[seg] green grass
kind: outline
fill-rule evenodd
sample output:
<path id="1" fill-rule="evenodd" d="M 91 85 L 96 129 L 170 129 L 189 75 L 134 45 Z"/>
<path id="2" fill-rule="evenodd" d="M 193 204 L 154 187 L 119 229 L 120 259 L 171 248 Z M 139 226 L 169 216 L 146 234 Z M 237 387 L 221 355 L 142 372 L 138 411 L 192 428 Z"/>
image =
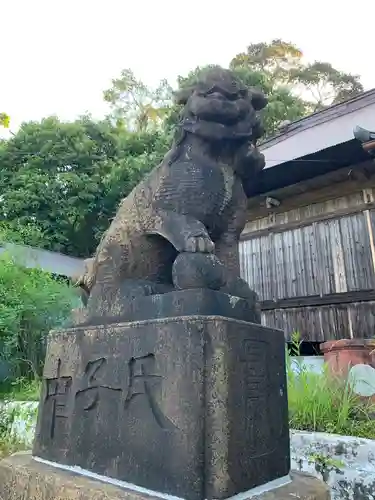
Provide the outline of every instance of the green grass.
<path id="1" fill-rule="evenodd" d="M 288 397 L 290 428 L 300 430 L 317 431 L 375 439 L 375 420 L 371 420 L 375 413 L 375 405 L 368 400 L 363 399 L 354 394 L 348 382 L 333 378 L 326 369 L 323 373 L 312 373 L 303 366 L 296 374 L 291 367 L 291 356 L 287 353 Z M 300 343 L 298 334 L 294 334 L 292 341 L 292 353 L 298 356 Z"/>
<path id="2" fill-rule="evenodd" d="M 0 437 L 0 460 L 14 453 L 21 451 L 25 451 L 25 447 L 23 443 L 15 442 L 17 441 L 12 441 L 8 439 L 4 439 Z"/>
<path id="3" fill-rule="evenodd" d="M 7 381 L 0 383 L 0 400 L 33 402 L 31 401 L 39 401 L 40 387 L 40 380 L 29 380 L 20 378 L 13 382 Z"/>
<path id="4" fill-rule="evenodd" d="M 14 420 L 15 416 L 15 412 L 9 412 L 4 409 L 0 407 L 0 460 L 5 457 L 14 453 L 25 449 L 25 444 L 21 442 L 13 436 L 11 432 L 12 424 Z"/>

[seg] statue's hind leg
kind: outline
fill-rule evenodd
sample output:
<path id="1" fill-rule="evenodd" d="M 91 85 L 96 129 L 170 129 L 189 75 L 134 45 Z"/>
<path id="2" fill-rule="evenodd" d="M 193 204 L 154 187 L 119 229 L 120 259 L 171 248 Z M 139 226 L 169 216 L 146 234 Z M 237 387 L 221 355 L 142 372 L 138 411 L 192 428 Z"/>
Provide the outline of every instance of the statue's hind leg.
<path id="1" fill-rule="evenodd" d="M 87 304 L 86 323 L 99 317 L 110 318 L 120 318 L 126 321 L 132 309 L 132 303 L 139 298 L 151 295 L 164 293 L 173 289 L 172 278 L 172 265 L 177 252 L 169 242 L 160 236 L 156 235 L 149 236 L 141 235 L 134 239 L 136 245 L 122 246 L 110 246 L 107 252 L 102 258 Z"/>

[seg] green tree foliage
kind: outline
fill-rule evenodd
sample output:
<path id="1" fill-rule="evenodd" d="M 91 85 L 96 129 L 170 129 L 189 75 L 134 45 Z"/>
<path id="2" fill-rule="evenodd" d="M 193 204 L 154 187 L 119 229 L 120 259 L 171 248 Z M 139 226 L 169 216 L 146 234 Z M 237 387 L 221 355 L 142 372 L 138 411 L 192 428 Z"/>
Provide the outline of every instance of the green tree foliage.
<path id="1" fill-rule="evenodd" d="M 0 141 L 0 220 L 6 221 L 17 237 L 26 230 L 28 244 L 81 257 L 88 257 L 93 253 L 103 232 L 116 211 L 119 202 L 149 170 L 159 163 L 171 142 L 181 108 L 173 104 L 171 87 L 163 80 L 156 90 L 150 88 L 129 70 L 124 70 L 103 95 L 113 111 L 107 120 L 95 121 L 87 116 L 72 122 L 63 122 L 55 117 L 24 124 L 16 134 L 7 140 Z M 334 103 L 363 91 L 358 77 L 340 72 L 327 63 L 304 64 L 301 51 L 294 45 L 278 39 L 268 43 L 253 44 L 232 59 L 229 66 L 247 86 L 261 88 L 269 98 L 269 105 L 262 112 L 267 137 L 277 131 L 281 122 L 295 120 L 330 103 Z M 191 84 L 206 67 L 196 69 L 177 81 L 180 88 Z"/>
<path id="2" fill-rule="evenodd" d="M 85 257 L 92 253 L 122 197 L 127 195 L 144 174 L 160 161 L 166 149 L 164 136 L 156 131 L 140 133 L 133 133 L 112 124 L 109 120 L 95 122 L 88 117 L 84 117 L 72 123 L 62 122 L 53 116 L 38 122 L 31 122 L 23 125 L 16 135 L 0 145 L 0 190 L 1 196 L 0 217 L 19 232 L 19 226 L 33 228 L 34 234 L 27 243 L 73 255 Z"/>
<path id="3" fill-rule="evenodd" d="M 160 126 L 171 105 L 172 90 L 166 80 L 162 80 L 156 89 L 151 89 L 143 82 L 137 79 L 131 69 L 124 69 L 121 73 L 120 77 L 112 80 L 112 87 L 104 92 L 104 100 L 109 103 L 112 111 L 111 117 L 120 125 L 124 125 L 129 129 L 139 132 L 143 132 Z"/>
<path id="4" fill-rule="evenodd" d="M 259 72 L 263 75 L 265 88 L 272 96 L 277 95 L 278 89 L 288 89 L 294 98 L 303 97 L 305 108 L 305 114 L 315 111 L 357 95 L 364 91 L 359 76 L 346 73 L 335 69 L 330 63 L 316 61 L 312 63 L 304 63 L 303 58 L 303 52 L 295 45 L 280 39 L 276 39 L 268 43 L 250 44 L 246 51 L 235 56 L 230 64 L 231 68 L 246 68 L 253 72 Z"/>
<path id="5" fill-rule="evenodd" d="M 353 75 L 337 70 L 329 63 L 316 61 L 316 62 L 294 68 L 290 71 L 290 82 L 302 85 L 302 91 L 310 94 L 310 101 L 313 111 L 317 111 L 329 105 L 336 104 L 359 94 L 364 90 L 358 75 Z"/>
<path id="6" fill-rule="evenodd" d="M 262 43 L 250 44 L 245 52 L 236 55 L 230 63 L 231 67 L 248 66 L 254 71 L 261 72 L 277 82 L 287 82 L 289 79 L 289 72 L 294 68 L 300 65 L 303 54 L 299 48 L 293 44 L 279 39 L 275 39 L 270 43 Z"/>
<path id="7" fill-rule="evenodd" d="M 10 122 L 10 116 L 3 112 L 0 112 L 0 126 L 5 128 L 9 128 Z"/>
<path id="8" fill-rule="evenodd" d="M 43 234 L 35 225 L 29 224 L 22 224 L 17 220 L 9 222 L 5 221 L 0 221 L 0 246 L 6 243 L 12 243 L 20 245 L 24 245 L 33 246 L 37 247 L 42 246 L 45 239 Z"/>
<path id="9" fill-rule="evenodd" d="M 12 368 L 13 377 L 40 376 L 44 358 L 45 338 L 50 329 L 64 324 L 77 300 L 76 293 L 64 283 L 58 281 L 50 275 L 38 269 L 29 269 L 20 265 L 20 255 L 17 260 L 6 252 L 0 255 L 0 356 L 2 360 L 10 364 Z"/>

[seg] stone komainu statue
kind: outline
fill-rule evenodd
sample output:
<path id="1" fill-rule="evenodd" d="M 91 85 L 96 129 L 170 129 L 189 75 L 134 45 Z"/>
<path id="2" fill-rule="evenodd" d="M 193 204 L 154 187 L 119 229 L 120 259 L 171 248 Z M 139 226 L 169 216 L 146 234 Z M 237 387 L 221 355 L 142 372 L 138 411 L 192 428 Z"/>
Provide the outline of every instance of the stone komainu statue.
<path id="1" fill-rule="evenodd" d="M 86 261 L 86 270 L 76 283 L 84 289 L 87 319 L 97 316 L 111 316 L 126 315 L 127 304 L 138 296 L 165 293 L 178 289 L 195 288 L 211 288 L 254 301 L 254 294 L 239 276 L 238 240 L 246 222 L 247 192 L 264 165 L 264 157 L 256 149 L 256 141 L 263 133 L 258 113 L 268 102 L 262 93 L 244 87 L 229 70 L 214 68 L 207 71 L 195 85 L 180 92 L 177 96 L 177 102 L 184 106 L 173 146 L 161 163 L 148 174 L 120 204 L 116 216 L 103 236 L 93 258 Z"/>

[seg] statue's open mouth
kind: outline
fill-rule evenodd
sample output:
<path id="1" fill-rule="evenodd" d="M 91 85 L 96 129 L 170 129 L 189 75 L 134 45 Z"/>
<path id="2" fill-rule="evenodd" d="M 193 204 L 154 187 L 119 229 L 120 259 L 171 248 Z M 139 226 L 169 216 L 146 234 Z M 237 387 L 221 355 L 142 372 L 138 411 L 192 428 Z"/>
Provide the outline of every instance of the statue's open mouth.
<path id="1" fill-rule="evenodd" d="M 226 125 L 234 125 L 243 119 L 250 111 L 250 103 L 247 99 L 239 98 L 235 100 L 228 100 L 225 95 L 216 92 L 205 96 L 195 94 L 189 101 L 189 111 L 200 120 L 209 121 Z"/>
<path id="2" fill-rule="evenodd" d="M 251 122 L 245 118 L 243 121 L 237 121 L 233 124 L 216 122 L 207 120 L 195 119 L 188 119 L 190 118 L 184 120 L 182 127 L 186 131 L 211 141 L 232 140 L 241 140 L 250 138 L 252 135 L 252 129 Z"/>

